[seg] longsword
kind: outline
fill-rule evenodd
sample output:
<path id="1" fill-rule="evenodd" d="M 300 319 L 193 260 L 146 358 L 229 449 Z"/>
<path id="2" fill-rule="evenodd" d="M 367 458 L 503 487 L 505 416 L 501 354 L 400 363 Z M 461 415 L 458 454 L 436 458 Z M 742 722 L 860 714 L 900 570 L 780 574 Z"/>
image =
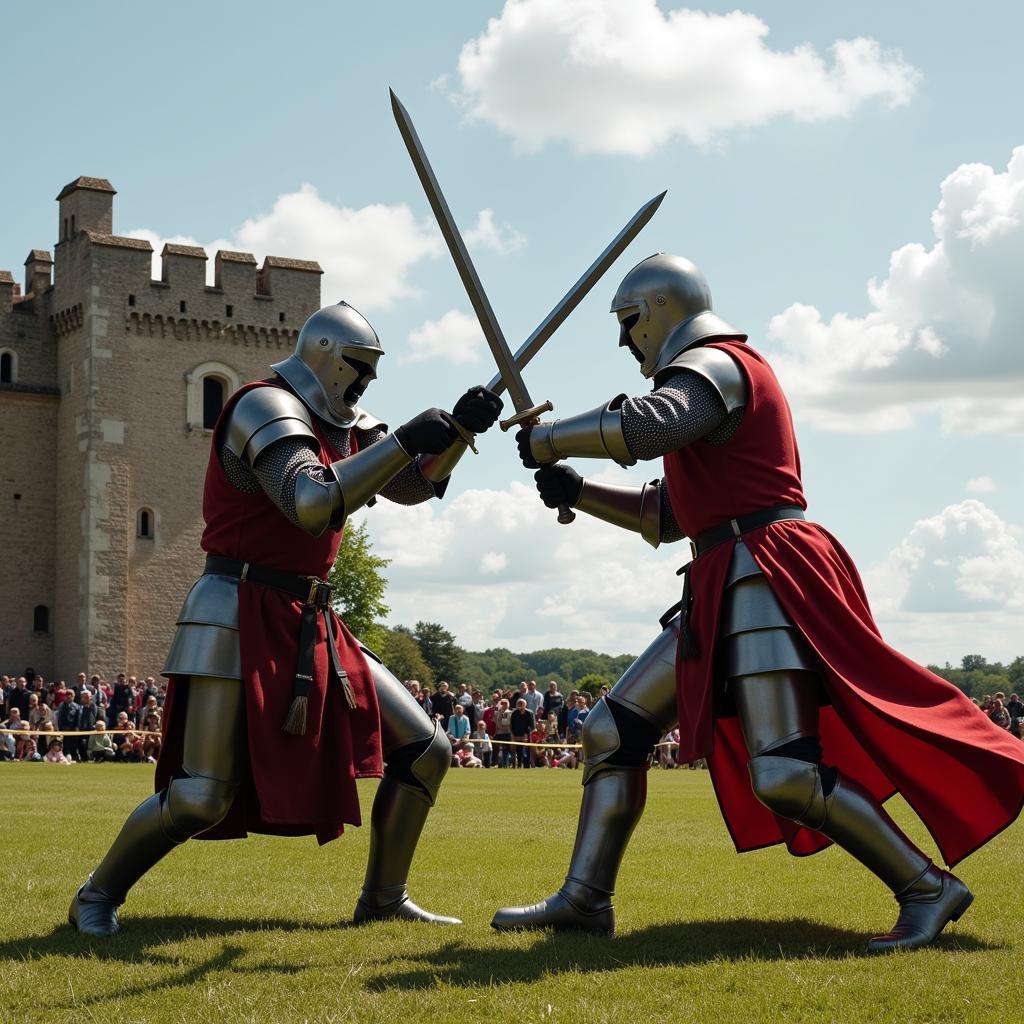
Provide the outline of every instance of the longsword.
<path id="1" fill-rule="evenodd" d="M 541 413 L 554 410 L 550 401 L 535 405 L 522 378 L 521 370 L 531 359 L 651 217 L 664 197 L 664 192 L 645 204 L 538 327 L 513 357 L 470 257 L 466 246 L 407 111 L 391 89 L 392 109 L 402 137 L 454 262 L 499 372 L 489 386 L 491 390 L 508 389 L 517 414 L 499 423 L 503 432 L 518 424 L 537 424 Z M 575 514 L 566 503 L 558 508 L 558 523 L 569 524 L 575 520 Z"/>

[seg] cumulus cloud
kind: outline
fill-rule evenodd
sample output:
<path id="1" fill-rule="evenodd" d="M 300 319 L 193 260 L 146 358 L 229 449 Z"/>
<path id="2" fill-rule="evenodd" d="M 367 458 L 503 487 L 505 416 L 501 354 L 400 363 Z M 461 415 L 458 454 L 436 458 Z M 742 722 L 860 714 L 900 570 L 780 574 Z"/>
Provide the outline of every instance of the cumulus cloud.
<path id="1" fill-rule="evenodd" d="M 826 58 L 808 43 L 787 51 L 773 49 L 765 42 L 770 28 L 757 16 L 738 11 L 721 15 L 686 9 L 664 11 L 655 0 L 508 0 L 498 17 L 490 19 L 484 33 L 464 45 L 458 61 L 462 100 L 472 116 L 490 122 L 529 151 L 554 140 L 566 140 L 581 151 L 645 156 L 678 136 L 702 146 L 727 133 L 785 117 L 808 122 L 846 116 L 871 99 L 896 107 L 909 102 L 921 76 L 896 50 L 884 50 L 876 40 L 861 37 L 835 41 Z"/>
<path id="2" fill-rule="evenodd" d="M 334 204 L 320 197 L 313 185 L 303 184 L 298 191 L 279 195 L 269 212 L 247 219 L 229 238 L 205 244 L 187 237 L 163 238 L 144 228 L 129 232 L 130 236 L 147 238 L 153 243 L 157 258 L 164 241 L 203 246 L 211 257 L 208 271 L 212 276 L 212 258 L 217 248 L 253 252 L 259 261 L 270 255 L 319 261 L 323 269 L 322 294 L 324 302 L 334 302 L 344 298 L 363 312 L 389 309 L 401 298 L 419 294 L 407 281 L 412 268 L 425 258 L 438 255 L 444 246 L 433 220 L 418 221 L 407 205 L 373 204 L 356 208 Z M 159 260 L 154 258 L 154 276 L 159 276 Z"/>
<path id="3" fill-rule="evenodd" d="M 463 365 L 479 362 L 484 339 L 476 317 L 454 309 L 447 312 L 438 320 L 428 320 L 410 332 L 408 339 L 408 350 L 397 357 L 399 364 L 423 362 L 436 359 L 446 364 Z"/>
<path id="4" fill-rule="evenodd" d="M 393 621 L 409 623 L 425 618 L 441 622 L 454 631 L 462 644 L 475 649 L 499 645 L 524 650 L 553 646 L 587 647 L 613 653 L 639 652 L 659 633 L 658 616 L 678 598 L 679 582 L 671 569 L 690 558 L 685 545 L 665 546 L 655 552 L 639 538 L 581 514 L 571 528 L 557 525 L 556 513 L 543 507 L 532 484 L 513 482 L 505 490 L 472 489 L 442 503 L 432 502 L 409 508 L 381 501 L 366 515 L 376 553 L 393 560 L 387 572 L 391 583 L 388 596 Z M 632 478 L 614 468 L 608 477 L 621 482 Z"/>
<path id="5" fill-rule="evenodd" d="M 918 410 L 939 409 L 945 429 L 963 433 L 1024 430 L 1024 354 L 1019 328 L 1024 318 L 1024 293 L 1019 284 L 1019 268 L 1024 262 L 1024 146 L 1014 150 L 1004 173 L 983 164 L 962 164 L 941 183 L 941 199 L 931 218 L 935 237 L 930 247 L 914 241 L 892 252 L 887 279 L 867 284 L 867 298 L 872 308 L 864 317 L 840 312 L 827 321 L 813 305 L 794 304 L 771 320 L 769 334 L 780 350 L 773 362 L 789 392 L 797 414 L 824 429 L 858 431 L 910 427 Z"/>
<path id="6" fill-rule="evenodd" d="M 966 490 L 970 493 L 981 494 L 992 493 L 997 490 L 997 485 L 991 477 L 983 475 L 968 480 L 966 484 Z"/>
<path id="7" fill-rule="evenodd" d="M 467 245 L 490 250 L 500 255 L 508 255 L 522 250 L 526 245 L 527 240 L 525 235 L 507 223 L 499 225 L 495 222 L 493 209 L 485 208 L 479 212 L 477 222 L 465 235 Z"/>
<path id="8" fill-rule="evenodd" d="M 954 660 L 968 650 L 982 650 L 994 658 L 1011 658 L 1019 654 L 1019 638 L 1024 632 L 1024 551 L 1018 539 L 1019 532 L 978 499 L 968 499 L 949 506 L 936 515 L 918 521 L 884 561 L 865 572 L 865 584 L 885 635 L 899 646 L 906 644 L 914 655 L 938 661 Z"/>

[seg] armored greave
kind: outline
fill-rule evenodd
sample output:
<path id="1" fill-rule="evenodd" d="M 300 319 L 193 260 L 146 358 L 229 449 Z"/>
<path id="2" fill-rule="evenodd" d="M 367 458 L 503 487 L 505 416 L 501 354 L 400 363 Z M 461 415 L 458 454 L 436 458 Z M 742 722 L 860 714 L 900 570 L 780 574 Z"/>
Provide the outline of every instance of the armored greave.
<path id="1" fill-rule="evenodd" d="M 431 914 L 409 900 L 406 888 L 410 866 L 425 822 L 451 761 L 451 744 L 435 723 L 431 723 L 406 689 L 383 665 L 368 655 L 381 712 L 385 771 L 374 800 L 370 826 L 370 851 L 363 887 L 354 915 L 356 923 L 390 917 L 450 924 L 461 923 L 458 919 Z"/>
<path id="2" fill-rule="evenodd" d="M 807 742 L 817 747 L 818 678 L 804 671 L 781 671 L 741 677 L 730 681 L 751 759 L 748 766 L 755 795 L 769 810 L 823 833 L 870 870 L 892 890 L 901 906 L 900 918 L 892 932 L 871 940 L 869 949 L 908 948 L 930 943 L 949 920 L 958 918 L 974 898 L 958 878 L 935 867 L 930 860 L 905 834 L 865 787 L 831 769 L 823 769 L 817 758 L 809 761 Z"/>
<path id="3" fill-rule="evenodd" d="M 676 722 L 675 654 L 679 623 L 677 617 L 619 680 L 607 698 L 598 702 L 586 721 L 582 737 L 584 761 L 583 796 L 575 843 L 566 880 L 559 892 L 534 906 L 499 909 L 491 924 L 498 929 L 568 928 L 607 932 L 614 931 L 614 912 L 611 900 L 623 854 L 645 807 L 647 788 L 647 771 L 656 742 Z"/>
<path id="4" fill-rule="evenodd" d="M 191 677 L 188 687 L 184 743 L 183 770 L 165 789 L 147 799 L 132 812 L 112 846 L 76 896 L 69 914 L 70 921 L 83 933 L 108 936 L 118 930 L 117 909 L 133 884 L 175 846 L 217 824 L 227 814 L 242 779 L 246 762 L 243 689 L 240 681 L 219 678 Z"/>

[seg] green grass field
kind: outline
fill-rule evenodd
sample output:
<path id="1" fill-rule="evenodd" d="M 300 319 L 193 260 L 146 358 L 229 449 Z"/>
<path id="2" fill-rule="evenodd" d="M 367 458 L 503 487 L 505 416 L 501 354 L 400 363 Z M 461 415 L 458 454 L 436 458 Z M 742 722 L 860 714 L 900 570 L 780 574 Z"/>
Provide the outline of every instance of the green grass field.
<path id="1" fill-rule="evenodd" d="M 463 916 L 465 927 L 450 930 L 395 923 L 355 929 L 346 923 L 357 896 L 367 849 L 366 830 L 357 830 L 319 850 L 314 840 L 255 837 L 243 842 L 190 844 L 170 856 L 136 887 L 122 911 L 123 933 L 106 942 L 79 937 L 64 923 L 74 889 L 100 857 L 125 816 L 150 790 L 152 769 L 142 766 L 60 766 L 0 764 L 4 887 L 0 934 L 0 1019 L 7 1021 L 143 1022 L 460 1021 L 514 1022 L 799 1021 L 1000 1021 L 1021 1020 L 1018 971 L 1022 952 L 1020 870 L 1024 856 L 1024 825 L 1016 825 L 962 865 L 961 873 L 978 897 L 968 914 L 930 951 L 874 957 L 862 952 L 866 936 L 893 923 L 895 904 L 879 884 L 838 850 L 796 860 L 777 849 L 736 856 L 725 831 L 705 772 L 652 770 L 649 807 L 626 857 L 617 897 L 619 934 L 613 939 L 569 935 L 493 933 L 488 924 L 495 906 L 536 900 L 556 889 L 564 874 L 579 800 L 579 772 L 452 771 L 427 827 L 410 890 L 423 906 Z M 905 806 L 892 810 L 921 843 L 927 838 Z M 374 783 L 362 791 L 367 816 Z"/>

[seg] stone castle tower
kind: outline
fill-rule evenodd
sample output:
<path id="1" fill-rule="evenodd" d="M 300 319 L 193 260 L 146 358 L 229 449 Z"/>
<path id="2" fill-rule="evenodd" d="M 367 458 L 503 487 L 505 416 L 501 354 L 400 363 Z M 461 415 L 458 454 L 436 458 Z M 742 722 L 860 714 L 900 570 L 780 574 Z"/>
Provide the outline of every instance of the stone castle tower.
<path id="1" fill-rule="evenodd" d="M 203 567 L 201 497 L 213 425 L 226 397 L 241 383 L 268 375 L 268 365 L 287 356 L 305 319 L 320 306 L 320 266 L 316 263 L 268 256 L 260 268 L 251 253 L 217 252 L 213 286 L 206 285 L 206 253 L 198 247 L 164 245 L 160 279 L 151 279 L 152 247 L 148 241 L 113 234 L 113 187 L 106 179 L 79 177 L 59 192 L 58 240 L 53 253 L 33 249 L 26 260 L 24 294 L 6 270 L 0 276 L 0 673 L 22 672 L 28 665 L 49 678 L 71 678 L 78 672 L 158 674 L 170 641 L 181 600 Z"/>

